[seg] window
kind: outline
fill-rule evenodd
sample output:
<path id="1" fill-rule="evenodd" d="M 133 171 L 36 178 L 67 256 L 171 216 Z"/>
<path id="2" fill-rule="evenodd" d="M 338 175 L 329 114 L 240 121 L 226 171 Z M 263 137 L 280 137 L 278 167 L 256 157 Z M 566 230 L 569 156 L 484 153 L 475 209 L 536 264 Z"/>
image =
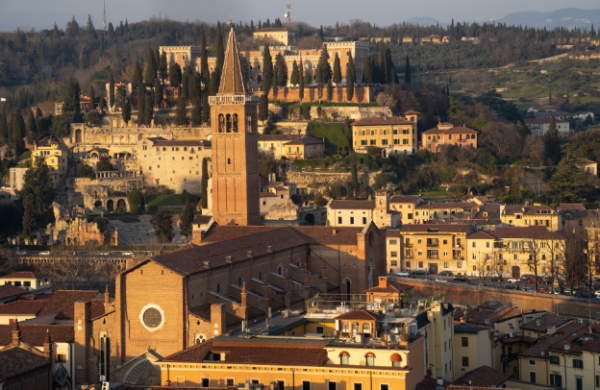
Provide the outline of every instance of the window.
<path id="1" fill-rule="evenodd" d="M 581 378 L 576 378 L 576 390 L 583 390 L 583 379 Z"/>
<path id="2" fill-rule="evenodd" d="M 234 386 L 234 379 L 232 378 L 227 378 L 227 381 L 226 379 L 227 386 Z"/>
<path id="3" fill-rule="evenodd" d="M 365 356 L 366 358 L 366 366 L 374 366 L 374 354 L 370 353 L 369 353 Z"/>
<path id="4" fill-rule="evenodd" d="M 209 378 L 202 378 L 202 387 L 209 387 Z"/>
<path id="5" fill-rule="evenodd" d="M 348 365 L 349 363 L 349 357 L 348 353 L 344 352 L 340 355 L 340 364 L 343 365 Z"/>
<path id="6" fill-rule="evenodd" d="M 302 384 L 302 390 L 311 390 L 311 382 L 309 381 L 303 381 Z"/>
<path id="7" fill-rule="evenodd" d="M 394 251 L 392 252 L 391 253 L 391 257 L 394 257 L 392 258 L 398 257 L 398 253 Z"/>
<path id="8" fill-rule="evenodd" d="M 557 374 L 550 374 L 550 384 L 551 386 L 562 387 L 562 376 Z M 596 387 L 599 387 L 598 384 L 598 380 L 599 376 L 596 376 Z"/>
<path id="9" fill-rule="evenodd" d="M 560 363 L 560 357 L 558 356 L 550 356 L 549 360 L 550 362 L 550 364 L 557 365 L 561 364 Z"/>
<path id="10" fill-rule="evenodd" d="M 328 390 L 337 390 L 337 384 L 338 383 L 334 382 L 329 381 L 328 384 Z"/>
<path id="11" fill-rule="evenodd" d="M 371 328 L 369 323 L 363 323 L 363 334 L 369 334 L 370 332 L 370 328 Z"/>
<path id="12" fill-rule="evenodd" d="M 411 268 L 411 264 L 410 261 L 406 261 L 405 266 L 406 264 L 406 268 Z"/>
<path id="13" fill-rule="evenodd" d="M 449 262 L 444 262 L 444 268 L 449 268 Z"/>
<path id="14" fill-rule="evenodd" d="M 342 224 L 342 217 L 338 217 L 338 224 Z"/>
<path id="15" fill-rule="evenodd" d="M 381 384 L 380 386 L 380 390 L 389 390 L 389 385 L 385 384 Z"/>
<path id="16" fill-rule="evenodd" d="M 368 218 L 364 217 L 362 219 L 363 222 L 362 222 L 364 226 L 367 222 L 367 219 Z"/>
<path id="17" fill-rule="evenodd" d="M 531 383 L 537 383 L 536 380 L 536 372 L 530 372 L 529 375 L 529 379 Z"/>
<path id="18" fill-rule="evenodd" d="M 467 347 L 469 346 L 468 337 L 461 337 L 461 346 L 463 347 Z"/>
<path id="19" fill-rule="evenodd" d="M 221 294 L 221 285 L 222 284 L 218 283 L 216 289 L 217 294 Z"/>
<path id="20" fill-rule="evenodd" d="M 469 365 L 469 358 L 467 357 L 462 357 L 462 367 L 468 367 Z"/>
<path id="21" fill-rule="evenodd" d="M 443 256 L 446 257 L 448 256 L 448 252 L 447 251 L 443 251 Z M 447 268 L 446 266 L 445 268 Z"/>
<path id="22" fill-rule="evenodd" d="M 536 361 L 534 360 L 529 360 L 529 364 L 530 366 L 534 366 L 536 365 Z"/>
<path id="23" fill-rule="evenodd" d="M 62 362 L 66 362 L 67 360 L 66 354 L 59 354 L 57 353 L 55 357 L 55 362 L 57 363 Z"/>
<path id="24" fill-rule="evenodd" d="M 362 390 L 362 383 L 354 383 L 354 390 Z"/>
<path id="25" fill-rule="evenodd" d="M 583 360 L 577 359 L 573 359 L 573 368 L 583 369 Z"/>
<path id="26" fill-rule="evenodd" d="M 353 225 L 354 223 L 354 217 L 350 217 L 350 224 Z"/>
<path id="27" fill-rule="evenodd" d="M 316 329 L 316 333 L 321 334 L 325 333 L 324 332 L 324 327 L 322 326 L 317 326 Z"/>

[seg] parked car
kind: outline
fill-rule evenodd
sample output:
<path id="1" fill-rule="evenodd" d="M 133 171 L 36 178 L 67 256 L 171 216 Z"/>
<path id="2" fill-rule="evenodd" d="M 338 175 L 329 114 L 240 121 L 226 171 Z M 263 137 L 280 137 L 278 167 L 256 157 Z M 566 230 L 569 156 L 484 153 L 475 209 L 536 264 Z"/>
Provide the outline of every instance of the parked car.
<path id="1" fill-rule="evenodd" d="M 27 253 L 27 252 L 23 250 L 24 251 L 17 250 L 16 253 L 18 255 L 26 255 Z"/>
<path id="2" fill-rule="evenodd" d="M 490 287 L 499 288 L 499 285 L 495 284 L 488 284 L 487 287 Z"/>
<path id="3" fill-rule="evenodd" d="M 465 276 L 456 276 L 454 279 L 454 281 L 467 283 L 467 282 L 471 281 Z"/>
<path id="4" fill-rule="evenodd" d="M 452 276 L 454 275 L 452 271 L 443 271 L 438 274 L 441 276 Z"/>
<path id="5" fill-rule="evenodd" d="M 430 281 L 434 281 L 434 279 L 430 277 L 426 277 L 424 280 Z"/>
<path id="6" fill-rule="evenodd" d="M 490 280 L 490 282 L 500 282 L 502 279 L 499 277 L 492 277 L 488 280 Z"/>
<path id="7" fill-rule="evenodd" d="M 523 291 L 534 292 L 536 291 L 531 287 L 525 287 L 524 286 Z"/>
<path id="8" fill-rule="evenodd" d="M 566 295 L 570 296 L 571 294 L 569 293 L 571 293 L 570 289 L 565 289 L 562 291 L 562 295 Z"/>
<path id="9" fill-rule="evenodd" d="M 507 280 L 509 284 L 510 283 L 518 283 L 521 281 L 517 278 L 511 278 Z"/>
<path id="10" fill-rule="evenodd" d="M 593 294 L 596 295 L 598 297 L 600 297 L 600 291 L 597 291 Z"/>
<path id="11" fill-rule="evenodd" d="M 43 251 L 39 253 L 39 254 L 43 256 L 47 256 L 51 255 L 51 252 L 49 251 Z"/>
<path id="12" fill-rule="evenodd" d="M 133 252 L 129 251 L 125 252 L 123 252 L 122 255 L 125 256 L 132 256 L 133 254 Z"/>
<path id="13" fill-rule="evenodd" d="M 541 288 L 538 290 L 538 293 L 542 293 L 549 294 L 550 292 L 548 290 Z"/>
<path id="14" fill-rule="evenodd" d="M 403 277 L 410 277 L 410 273 L 406 271 L 402 271 L 398 273 L 397 272 L 396 276 Z"/>
<path id="15" fill-rule="evenodd" d="M 426 271 L 424 270 L 420 270 L 418 269 L 413 271 L 413 275 L 426 275 Z"/>
<path id="16" fill-rule="evenodd" d="M 442 278 L 436 278 L 435 281 L 438 282 L 447 283 L 447 280 Z"/>
<path id="17" fill-rule="evenodd" d="M 560 295 L 561 293 L 560 289 L 559 288 L 555 288 L 553 289 L 552 290 L 553 294 Z"/>
<path id="18" fill-rule="evenodd" d="M 108 252 L 101 252 L 100 255 L 104 256 L 108 256 L 111 254 Z"/>
<path id="19" fill-rule="evenodd" d="M 509 289 L 516 290 L 517 288 L 517 286 L 510 284 L 504 286 L 505 289 Z"/>
<path id="20" fill-rule="evenodd" d="M 580 290 L 576 292 L 575 291 L 574 296 L 582 298 L 588 298 L 592 295 L 587 291 Z"/>

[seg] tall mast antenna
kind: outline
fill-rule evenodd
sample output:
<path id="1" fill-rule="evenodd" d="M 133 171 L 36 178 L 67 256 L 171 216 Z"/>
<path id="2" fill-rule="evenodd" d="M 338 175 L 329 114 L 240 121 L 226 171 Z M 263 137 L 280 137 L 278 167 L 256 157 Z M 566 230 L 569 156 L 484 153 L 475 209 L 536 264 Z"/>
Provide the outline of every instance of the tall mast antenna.
<path id="1" fill-rule="evenodd" d="M 105 0 L 103 2 L 103 26 L 104 34 L 106 34 L 107 25 L 106 20 L 106 9 Z"/>

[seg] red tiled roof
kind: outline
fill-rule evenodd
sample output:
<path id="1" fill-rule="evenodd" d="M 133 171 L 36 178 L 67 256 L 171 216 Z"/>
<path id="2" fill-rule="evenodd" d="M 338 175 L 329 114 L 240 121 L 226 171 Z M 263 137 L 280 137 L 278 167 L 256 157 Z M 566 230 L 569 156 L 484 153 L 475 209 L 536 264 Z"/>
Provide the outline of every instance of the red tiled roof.
<path id="1" fill-rule="evenodd" d="M 327 360 L 327 353 L 322 345 L 308 347 L 304 345 L 284 344 L 274 344 L 267 346 L 242 343 L 224 342 L 219 342 L 214 339 L 168 356 L 160 360 L 163 362 L 202 362 L 209 352 L 227 351 L 225 363 L 267 365 L 300 366 L 321 366 L 325 364 Z"/>
<path id="2" fill-rule="evenodd" d="M 538 331 L 543 332 L 547 332 L 550 327 L 555 326 L 559 328 L 573 321 L 575 319 L 568 317 L 564 316 L 556 315 L 552 313 L 548 313 L 542 316 L 522 325 L 521 328 L 525 330 Z"/>
<path id="3" fill-rule="evenodd" d="M 38 316 L 42 316 L 54 313 L 59 313 L 57 319 L 74 319 L 74 303 L 78 301 L 92 301 L 91 308 L 91 318 L 95 318 L 103 314 L 104 314 L 104 300 L 96 300 L 96 303 L 92 303 L 100 293 L 98 291 L 84 290 L 62 290 L 56 292 L 53 296 L 39 313 Z"/>
<path id="4" fill-rule="evenodd" d="M 375 201 L 373 200 L 333 200 L 330 206 L 331 209 L 348 210 L 356 209 L 367 210 L 371 210 L 375 208 Z"/>
<path id="5" fill-rule="evenodd" d="M 3 367 L 0 371 L 0 383 L 1 383 L 13 377 L 21 375 L 33 370 L 41 368 L 45 366 L 51 367 L 51 363 L 47 358 L 21 348 L 16 347 L 5 351 L 0 351 L 0 367 Z"/>
<path id="6" fill-rule="evenodd" d="M 507 381 L 511 377 L 510 374 L 506 374 L 484 365 L 471 371 L 454 381 L 454 384 L 459 385 L 464 385 L 484 387 L 499 387 Z"/>
<path id="7" fill-rule="evenodd" d="M 264 141 L 290 141 L 298 139 L 302 137 L 302 135 L 296 134 L 261 134 L 258 140 L 259 142 Z"/>
<path id="8" fill-rule="evenodd" d="M 340 320 L 371 320 L 378 321 L 383 317 L 381 315 L 366 310 L 362 310 L 353 310 L 340 315 L 333 319 Z"/>
<path id="9" fill-rule="evenodd" d="M 429 130 L 423 132 L 422 134 L 478 134 L 478 132 L 474 130 L 464 127 L 454 127 L 442 129 L 438 128 L 440 127 L 436 127 Z"/>
<path id="10" fill-rule="evenodd" d="M 383 287 L 377 286 L 365 290 L 365 292 L 374 292 L 393 293 L 397 293 L 402 292 L 406 290 L 410 290 L 412 287 L 408 285 L 406 285 L 396 282 L 388 282 L 388 283 L 387 287 Z"/>
<path id="11" fill-rule="evenodd" d="M 324 142 L 322 139 L 318 139 L 310 136 L 302 136 L 302 137 L 286 143 L 285 145 L 303 145 L 320 144 L 324 144 Z"/>
<path id="12" fill-rule="evenodd" d="M 490 233 L 499 238 L 521 238 L 544 239 L 552 239 L 561 240 L 565 239 L 563 236 L 555 232 L 551 232 L 546 230 L 545 226 L 531 226 L 527 227 L 496 227 L 494 231 L 487 231 Z"/>
<path id="13" fill-rule="evenodd" d="M 259 194 L 259 198 L 264 198 L 277 197 L 277 195 L 271 192 L 262 192 L 260 193 Z"/>
<path id="14" fill-rule="evenodd" d="M 192 222 L 192 224 L 196 225 L 207 224 L 210 220 L 213 217 L 209 216 L 204 216 L 203 215 L 196 217 Z"/>
<path id="15" fill-rule="evenodd" d="M 13 285 L 5 284 L 4 285 L 0 285 L 0 299 L 13 296 L 16 295 L 22 294 L 27 292 L 26 290 L 20 287 L 17 287 Z"/>
<path id="16" fill-rule="evenodd" d="M 405 112 L 404 111 L 404 115 L 417 115 L 421 113 L 414 110 L 410 110 Z"/>
<path id="17" fill-rule="evenodd" d="M 525 123 L 530 124 L 544 124 L 549 123 L 550 119 L 551 118 L 528 118 L 524 120 Z M 568 123 L 568 121 L 559 119 L 555 119 L 555 123 Z"/>
<path id="18" fill-rule="evenodd" d="M 22 340 L 25 343 L 35 347 L 43 346 L 48 331 L 52 342 L 69 343 L 73 343 L 75 338 L 74 333 L 74 325 L 29 325 L 19 324 Z M 0 346 L 6 346 L 12 342 L 12 332 L 14 328 L 14 325 L 0 325 Z"/>
<path id="19" fill-rule="evenodd" d="M 0 315 L 34 315 L 38 313 L 43 307 L 47 301 L 39 300 L 18 300 L 6 304 L 0 305 Z"/>
<path id="20" fill-rule="evenodd" d="M 456 232 L 458 233 L 467 232 L 471 229 L 467 224 L 447 225 L 441 225 L 437 224 L 431 226 L 427 224 L 404 224 L 400 229 L 401 232 L 415 232 L 434 233 L 439 232 L 443 233 L 448 232 Z"/>
<path id="21" fill-rule="evenodd" d="M 541 351 L 547 351 L 551 348 L 555 347 L 556 344 L 568 337 L 570 337 L 574 334 L 582 334 L 586 332 L 588 328 L 587 324 L 572 323 L 562 328 L 558 331 L 551 335 L 547 335 L 541 338 L 538 342 L 519 354 L 519 356 L 533 357 L 542 358 Z M 548 354 L 544 354 L 544 358 L 548 358 Z"/>
<path id="22" fill-rule="evenodd" d="M 351 124 L 351 126 L 363 126 L 386 125 L 413 125 L 414 123 L 405 119 L 405 118 L 392 116 L 387 118 L 373 117 L 363 118 L 356 121 Z"/>
<path id="23" fill-rule="evenodd" d="M 45 273 L 26 271 L 20 271 L 22 272 L 17 272 L 1 277 L 0 279 L 9 279 L 26 278 L 37 279 L 41 278 L 45 276 L 49 276 L 49 274 Z"/>
<path id="24" fill-rule="evenodd" d="M 415 203 L 421 195 L 396 195 L 390 197 L 390 203 Z"/>

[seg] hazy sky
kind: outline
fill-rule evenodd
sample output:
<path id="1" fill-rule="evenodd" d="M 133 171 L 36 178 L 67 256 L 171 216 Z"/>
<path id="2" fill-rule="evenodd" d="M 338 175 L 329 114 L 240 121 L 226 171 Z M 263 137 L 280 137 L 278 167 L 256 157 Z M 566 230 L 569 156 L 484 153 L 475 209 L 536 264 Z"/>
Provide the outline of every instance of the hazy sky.
<path id="1" fill-rule="evenodd" d="M 228 20 L 232 8 L 234 20 L 239 21 L 282 18 L 288 1 L 292 3 L 293 19 L 314 25 L 333 24 L 337 21 L 344 22 L 353 19 L 360 19 L 381 25 L 387 25 L 416 17 L 431 17 L 442 22 L 449 22 L 453 18 L 458 21 L 479 21 L 502 18 L 509 13 L 525 11 L 549 11 L 569 7 L 588 9 L 600 8 L 600 2 L 596 0 L 573 0 L 566 2 L 562 0 L 368 0 L 304 0 L 294 3 L 290 0 L 106 0 L 108 22 L 116 24 L 121 20 L 138 21 L 157 15 L 162 11 L 162 16 L 181 21 L 192 21 L 199 20 L 212 22 Z M 103 0 L 0 0 L 0 30 L 5 31 L 27 26 L 38 28 L 51 28 L 55 21 L 63 30 L 73 14 L 79 24 L 84 26 L 90 13 L 97 29 L 102 27 L 102 8 Z"/>

